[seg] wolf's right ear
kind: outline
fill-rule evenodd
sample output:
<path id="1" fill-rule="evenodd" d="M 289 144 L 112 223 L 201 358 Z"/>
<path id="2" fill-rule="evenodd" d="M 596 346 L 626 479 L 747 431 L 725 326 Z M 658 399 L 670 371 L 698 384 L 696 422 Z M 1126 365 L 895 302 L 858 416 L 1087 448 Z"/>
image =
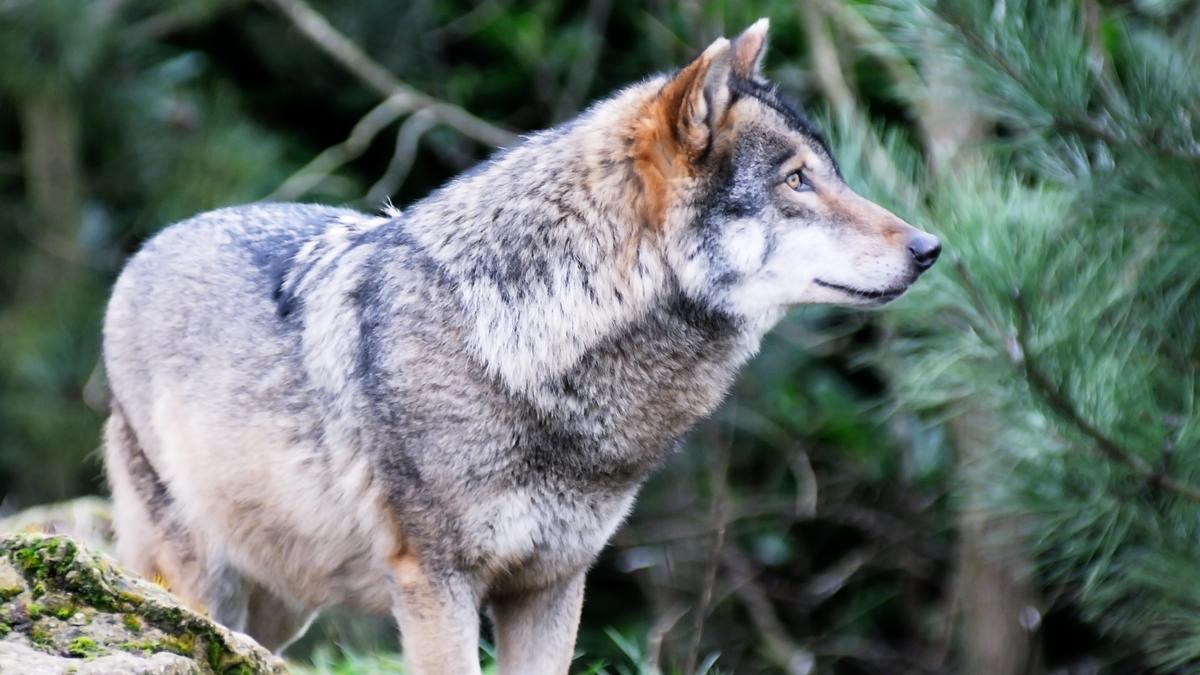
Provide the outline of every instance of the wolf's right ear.
<path id="1" fill-rule="evenodd" d="M 733 40 L 731 48 L 733 55 L 733 73 L 739 77 L 749 80 L 762 80 L 762 66 L 766 50 L 769 25 L 769 19 L 763 16 Z"/>
<path id="2" fill-rule="evenodd" d="M 727 38 L 719 38 L 690 63 L 678 72 L 659 92 L 660 120 L 670 126 L 670 136 L 680 151 L 691 161 L 699 158 L 713 141 L 728 109 L 731 96 L 729 80 L 732 66 L 731 44 Z"/>

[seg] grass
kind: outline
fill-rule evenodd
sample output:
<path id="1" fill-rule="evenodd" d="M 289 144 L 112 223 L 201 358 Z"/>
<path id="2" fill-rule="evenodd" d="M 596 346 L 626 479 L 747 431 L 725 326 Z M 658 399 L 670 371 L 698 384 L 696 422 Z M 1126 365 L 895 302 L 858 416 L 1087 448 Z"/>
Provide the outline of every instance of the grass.
<path id="1" fill-rule="evenodd" d="M 310 663 L 288 662 L 289 670 L 297 675 L 403 675 L 404 669 L 401 654 L 393 652 L 364 652 L 344 651 L 328 646 L 319 648 L 313 653 Z M 655 672 L 646 661 L 644 652 L 640 644 L 613 629 L 608 629 L 607 634 L 625 658 L 623 663 L 610 663 L 604 660 L 588 659 L 585 655 L 576 656 L 576 665 L 588 664 L 579 673 L 583 675 L 649 675 Z M 484 675 L 496 675 L 495 651 L 485 643 L 480 649 Z M 714 669 L 719 653 L 713 653 L 704 659 L 693 675 L 717 675 L 719 671 Z M 668 670 L 669 675 L 682 675 L 678 670 Z"/>

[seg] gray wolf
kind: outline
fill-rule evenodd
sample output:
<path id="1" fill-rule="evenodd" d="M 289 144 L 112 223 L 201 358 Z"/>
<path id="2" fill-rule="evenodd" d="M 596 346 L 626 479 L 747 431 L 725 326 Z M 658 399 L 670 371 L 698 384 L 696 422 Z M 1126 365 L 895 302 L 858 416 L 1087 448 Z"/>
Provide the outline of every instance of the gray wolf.
<path id="1" fill-rule="evenodd" d="M 939 241 L 850 190 L 819 131 L 760 75 L 767 28 L 764 19 L 733 40 L 718 39 L 681 70 L 632 85 L 560 126 L 531 136 L 404 210 L 376 216 L 314 205 L 258 204 L 208 212 L 163 230 L 129 261 L 114 288 L 104 325 L 105 357 L 114 400 L 106 434 L 106 464 L 115 503 L 119 555 L 139 573 L 163 578 L 219 621 L 278 651 L 302 631 L 319 608 L 339 604 L 396 616 L 408 665 L 414 673 L 477 673 L 480 611 L 494 620 L 500 670 L 508 674 L 565 673 L 569 668 L 588 567 L 630 509 L 639 486 L 697 421 L 712 412 L 763 336 L 792 306 L 808 303 L 880 305 L 902 294 L 938 256 Z"/>

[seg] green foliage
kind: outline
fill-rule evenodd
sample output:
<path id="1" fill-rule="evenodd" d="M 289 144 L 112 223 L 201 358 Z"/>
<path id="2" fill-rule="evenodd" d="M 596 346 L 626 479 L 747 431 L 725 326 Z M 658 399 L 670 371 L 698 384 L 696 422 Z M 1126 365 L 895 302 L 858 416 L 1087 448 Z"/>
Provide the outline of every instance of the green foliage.
<path id="1" fill-rule="evenodd" d="M 901 401 L 944 418 L 962 415 L 985 427 L 989 505 L 995 513 L 1021 517 L 1044 579 L 1077 600 L 1086 620 L 1135 646 L 1163 670 L 1200 666 L 1200 598 L 1186 571 L 1200 556 L 1193 525 L 1200 512 L 1200 436 L 1195 399 L 1200 351 L 1200 277 L 1199 192 L 1182 186 L 1200 184 L 1200 150 L 1192 120 L 1200 108 L 1194 44 L 1200 37 L 1193 14 L 1178 26 L 1150 16 L 1123 17 L 1098 9 L 1090 26 L 1074 4 L 1025 2 L 991 4 L 948 1 L 894 4 L 870 14 L 915 61 L 936 64 L 981 120 L 999 130 L 998 137 L 960 155 L 952 171 L 906 177 L 922 186 L 921 197 L 904 205 L 914 221 L 932 223 L 945 242 L 948 258 L 891 313 L 899 333 L 885 357 Z M 936 105 L 926 91 L 909 92 L 915 104 Z"/>
<path id="2" fill-rule="evenodd" d="M 630 2 L 469 3 L 462 1 L 311 3 L 400 79 L 513 131 L 537 129 L 571 116 L 592 98 L 686 60 L 716 34 L 738 30 L 763 14 L 773 19 L 768 71 L 789 92 L 820 108 L 830 72 L 818 72 L 810 55 L 816 30 L 829 30 L 851 103 L 825 115 L 846 179 L 945 242 L 944 258 L 906 297 L 880 315 L 804 310 L 783 323 L 751 364 L 719 418 L 701 429 L 642 494 L 639 507 L 591 576 L 579 666 L 589 672 L 638 673 L 655 659 L 668 673 L 715 653 L 722 671 L 782 670 L 815 661 L 820 672 L 954 672 L 956 526 L 964 502 L 1017 522 L 1034 559 L 1048 623 L 1084 621 L 1106 637 L 1064 647 L 1073 657 L 1145 659 L 1165 671 L 1200 667 L 1200 584 L 1195 583 L 1197 500 L 1187 494 L 1200 483 L 1197 364 L 1200 363 L 1200 13 L 1195 4 L 1173 0 L 1122 3 L 946 0 L 734 4 L 717 0 L 650 7 Z M 238 0 L 0 0 L 0 509 L 103 489 L 96 454 L 105 405 L 98 330 L 106 296 L 122 260 L 164 224 L 216 206 L 268 197 L 321 150 L 344 140 L 362 116 L 380 102 L 265 4 Z M 375 209 L 366 192 L 387 171 L 403 117 L 383 127 L 348 161 L 300 197 Z M 446 127 L 434 127 L 417 143 L 413 172 L 392 197 L 403 206 L 491 151 Z M 395 672 L 391 654 L 370 653 L 381 635 L 393 647 L 390 626 L 366 631 L 345 653 L 316 645 L 311 673 Z M 940 157 L 949 127 L 936 118 L 947 111 L 972 121 L 972 132 L 949 140 L 959 151 Z M 50 200 L 36 188 L 39 167 L 75 166 L 50 185 Z M 43 121 L 59 144 L 28 141 Z M 334 626 L 293 653 L 324 639 L 344 643 Z"/>

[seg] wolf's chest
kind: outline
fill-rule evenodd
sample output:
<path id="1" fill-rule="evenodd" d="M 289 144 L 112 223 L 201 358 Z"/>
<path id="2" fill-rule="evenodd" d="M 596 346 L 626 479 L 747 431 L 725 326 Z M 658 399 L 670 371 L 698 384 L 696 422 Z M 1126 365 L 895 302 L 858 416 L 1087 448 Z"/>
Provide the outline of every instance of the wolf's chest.
<path id="1" fill-rule="evenodd" d="M 585 493 L 561 491 L 547 486 L 533 488 L 516 488 L 479 499 L 468 508 L 461 519 L 467 545 L 463 552 L 465 562 L 489 582 L 503 579 L 505 585 L 537 586 L 585 568 L 590 564 L 625 517 L 633 501 L 636 487 L 618 491 Z"/>

